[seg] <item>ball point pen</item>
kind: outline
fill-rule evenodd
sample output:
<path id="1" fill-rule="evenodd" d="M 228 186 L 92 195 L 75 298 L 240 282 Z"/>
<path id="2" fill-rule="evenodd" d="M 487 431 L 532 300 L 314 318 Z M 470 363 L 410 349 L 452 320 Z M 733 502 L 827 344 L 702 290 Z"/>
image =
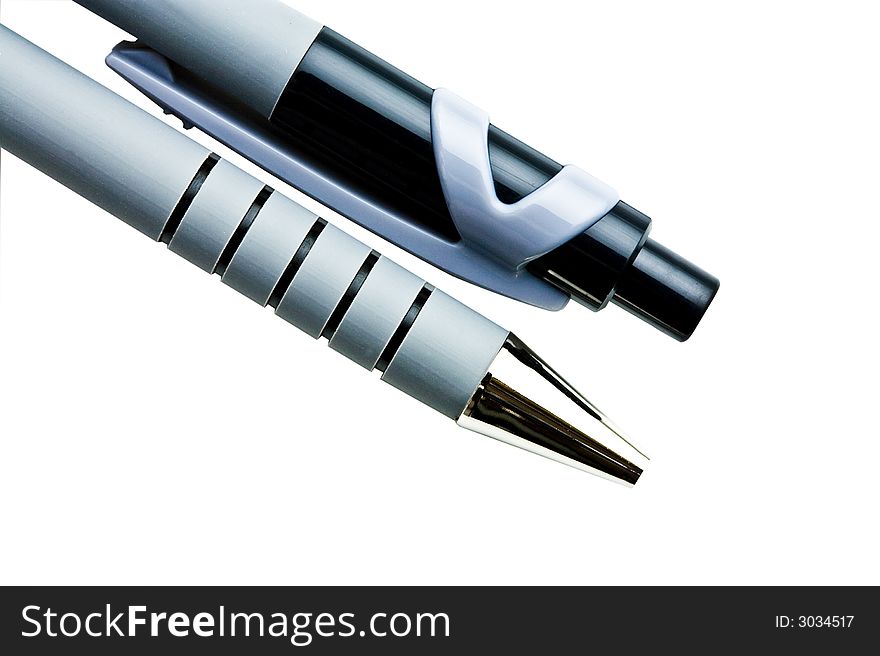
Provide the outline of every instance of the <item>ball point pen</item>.
<path id="1" fill-rule="evenodd" d="M 330 29 L 277 0 L 75 0 L 139 39 L 137 44 L 121 43 L 108 58 L 108 65 L 168 111 L 199 128 L 317 200 L 417 256 L 462 279 L 517 300 L 550 310 L 560 310 L 571 298 L 596 311 L 614 303 L 681 342 L 690 338 L 720 287 L 717 279 L 649 237 L 652 220 L 621 200 L 614 189 L 575 166 L 564 166 L 491 124 L 488 114 L 446 89 L 432 89 Z"/>
<path id="2" fill-rule="evenodd" d="M 327 338 L 330 347 L 368 370 L 380 369 L 383 380 L 464 427 L 605 478 L 632 485 L 638 480 L 646 460 L 607 418 L 514 335 L 450 297 L 277 192 L 13 32 L 0 25 L 0 143 L 2 147 L 207 272 L 221 275 L 223 282 L 315 338 Z"/>

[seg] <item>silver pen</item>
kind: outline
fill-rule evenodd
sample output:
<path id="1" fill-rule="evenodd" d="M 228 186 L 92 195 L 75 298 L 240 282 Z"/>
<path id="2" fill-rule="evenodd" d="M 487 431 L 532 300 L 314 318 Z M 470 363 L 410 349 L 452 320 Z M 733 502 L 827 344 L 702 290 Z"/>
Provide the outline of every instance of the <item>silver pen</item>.
<path id="1" fill-rule="evenodd" d="M 599 410 L 514 335 L 424 281 L 49 54 L 8 29 L 0 25 L 0 146 L 206 271 L 260 305 L 273 307 L 277 315 L 369 370 L 380 369 L 384 381 L 457 422 L 461 426 L 599 476 L 631 485 L 639 479 L 646 459 Z"/>

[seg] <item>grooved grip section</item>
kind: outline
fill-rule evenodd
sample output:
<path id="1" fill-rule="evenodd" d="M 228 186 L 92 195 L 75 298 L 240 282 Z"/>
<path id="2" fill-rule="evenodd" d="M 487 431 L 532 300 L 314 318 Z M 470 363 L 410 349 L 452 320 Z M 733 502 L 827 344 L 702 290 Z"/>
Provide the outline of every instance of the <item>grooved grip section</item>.
<path id="1" fill-rule="evenodd" d="M 263 183 L 222 159 L 208 176 L 184 217 L 168 248 L 208 273 L 213 273 L 224 250 L 247 212 L 263 188 Z"/>
<path id="2" fill-rule="evenodd" d="M 383 378 L 387 382 L 450 417 L 457 420 L 508 335 L 506 331 L 441 292 L 429 292 L 419 279 L 373 253 L 370 248 L 275 193 L 261 207 L 263 184 L 224 160 L 208 167 L 209 151 L 57 60 L 0 25 L 0 145 L 157 241 L 177 206 L 183 218 L 168 225 L 169 248 L 211 274 L 223 256 L 226 283 L 261 303 L 279 298 L 277 314 L 317 339 L 336 312 L 332 347 L 369 369 L 383 353 L 389 362 Z M 106 2 L 105 7 L 168 5 L 160 2 Z M 423 307 L 414 302 L 430 293 Z"/>
<path id="3" fill-rule="evenodd" d="M 424 285 L 423 280 L 383 256 L 376 264 L 356 296 L 329 344 L 332 348 L 368 370 L 375 368 L 382 354 Z"/>
<path id="4" fill-rule="evenodd" d="M 153 239 L 158 240 L 168 219 L 210 151 L 176 131 L 4 27 L 0 24 L 0 146 Z"/>
<path id="5" fill-rule="evenodd" d="M 327 225 L 307 256 L 277 308 L 276 314 L 316 339 L 320 337 L 331 316 L 371 252 L 369 247 L 332 226 Z"/>
<path id="6" fill-rule="evenodd" d="M 506 340 L 509 332 L 439 290 L 434 290 L 382 377 L 384 381 L 454 420 L 459 418 Z"/>
<path id="7" fill-rule="evenodd" d="M 317 219 L 316 215 L 277 192 L 268 199 L 232 259 L 223 277 L 223 282 L 262 306 L 266 306 L 272 293 L 288 265 Z"/>

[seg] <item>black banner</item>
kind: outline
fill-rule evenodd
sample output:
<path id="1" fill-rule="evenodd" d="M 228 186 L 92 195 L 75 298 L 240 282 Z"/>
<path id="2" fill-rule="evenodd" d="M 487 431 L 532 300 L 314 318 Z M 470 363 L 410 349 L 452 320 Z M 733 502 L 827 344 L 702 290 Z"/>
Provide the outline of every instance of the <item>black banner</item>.
<path id="1" fill-rule="evenodd" d="M 711 653 L 719 649 L 797 649 L 799 653 L 857 653 L 858 646 L 876 644 L 879 637 L 877 588 L 290 588 L 118 588 L 80 587 L 72 588 L 2 588 L 0 654 L 30 654 L 78 653 L 101 654 L 139 653 L 188 654 L 204 649 L 216 653 L 287 654 L 303 651 L 316 654 L 363 653 L 435 654 L 477 648 L 527 653 L 588 652 L 598 649 L 629 653 L 635 650 L 675 649 L 677 653 Z"/>

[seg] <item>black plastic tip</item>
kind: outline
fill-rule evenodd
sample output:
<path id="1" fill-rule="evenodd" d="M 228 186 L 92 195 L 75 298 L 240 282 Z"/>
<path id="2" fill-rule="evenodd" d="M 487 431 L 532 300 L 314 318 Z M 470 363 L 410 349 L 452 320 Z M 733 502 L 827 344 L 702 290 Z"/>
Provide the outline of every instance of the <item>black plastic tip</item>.
<path id="1" fill-rule="evenodd" d="M 685 341 L 692 335 L 721 285 L 717 279 L 649 238 L 651 219 L 622 201 L 612 211 L 580 235 L 529 265 L 529 270 L 562 289 L 578 302 L 596 311 L 613 302 L 675 339 Z"/>
<path id="2" fill-rule="evenodd" d="M 721 283 L 718 279 L 653 240 L 649 239 L 630 266 L 625 270 L 611 301 L 679 341 L 685 341 L 691 337 L 718 291 Z"/>

